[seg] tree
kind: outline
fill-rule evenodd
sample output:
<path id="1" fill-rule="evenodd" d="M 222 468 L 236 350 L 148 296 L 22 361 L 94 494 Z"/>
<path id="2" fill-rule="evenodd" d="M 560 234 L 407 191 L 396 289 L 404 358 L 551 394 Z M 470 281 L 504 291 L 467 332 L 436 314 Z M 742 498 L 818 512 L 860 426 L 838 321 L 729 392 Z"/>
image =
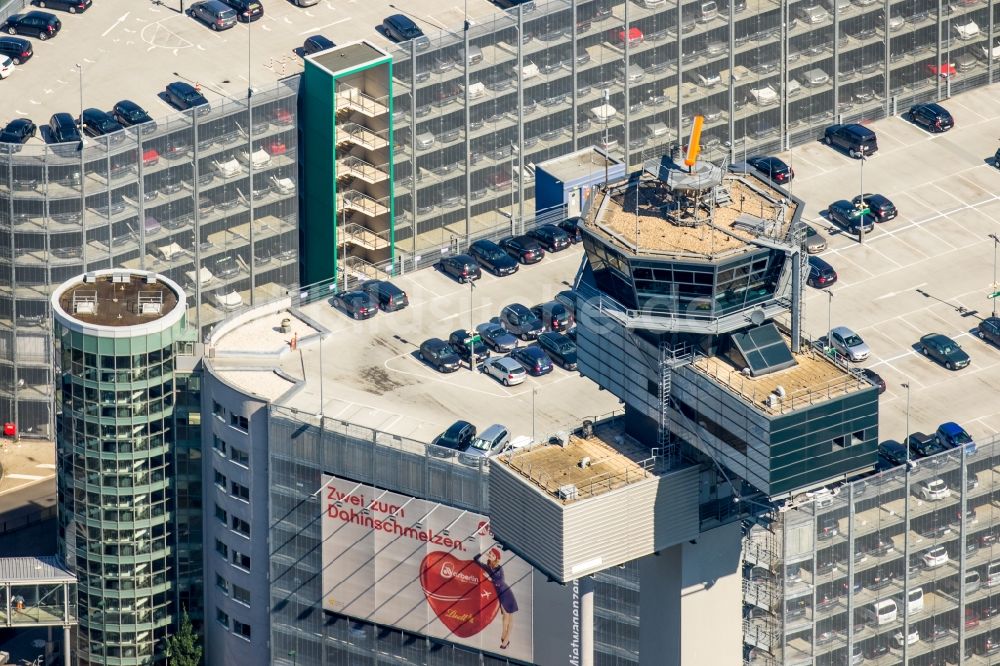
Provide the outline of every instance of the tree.
<path id="1" fill-rule="evenodd" d="M 182 613 L 181 623 L 178 631 L 175 635 L 167 637 L 167 654 L 169 666 L 201 666 L 202 648 L 199 642 L 199 638 L 194 630 L 185 607 Z"/>

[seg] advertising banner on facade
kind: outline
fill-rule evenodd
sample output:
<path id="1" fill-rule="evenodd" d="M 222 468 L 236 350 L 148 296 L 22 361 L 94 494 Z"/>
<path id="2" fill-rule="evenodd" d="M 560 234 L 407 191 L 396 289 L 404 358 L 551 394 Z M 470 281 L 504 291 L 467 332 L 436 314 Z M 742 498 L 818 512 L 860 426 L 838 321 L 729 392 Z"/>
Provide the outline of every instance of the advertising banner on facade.
<path id="1" fill-rule="evenodd" d="M 535 663 L 567 664 L 580 630 L 573 620 L 574 607 L 573 587 L 554 584 L 494 539 L 486 517 L 454 507 L 420 499 L 325 475 L 322 527 L 323 609 Z M 533 638 L 536 634 L 545 637 L 536 652 Z"/>

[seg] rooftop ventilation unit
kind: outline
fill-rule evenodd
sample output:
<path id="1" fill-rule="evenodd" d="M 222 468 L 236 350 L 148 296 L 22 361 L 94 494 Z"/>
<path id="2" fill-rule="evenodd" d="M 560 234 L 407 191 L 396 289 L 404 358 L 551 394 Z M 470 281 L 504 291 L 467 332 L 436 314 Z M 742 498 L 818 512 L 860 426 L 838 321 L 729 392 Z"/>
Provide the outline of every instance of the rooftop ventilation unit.
<path id="1" fill-rule="evenodd" d="M 85 273 L 85 274 L 83 279 L 84 283 L 96 283 L 97 279 L 96 273 L 92 272 Z"/>
<path id="2" fill-rule="evenodd" d="M 578 498 L 578 492 L 577 487 L 573 484 L 568 484 L 558 488 L 557 493 L 560 500 L 573 500 Z"/>

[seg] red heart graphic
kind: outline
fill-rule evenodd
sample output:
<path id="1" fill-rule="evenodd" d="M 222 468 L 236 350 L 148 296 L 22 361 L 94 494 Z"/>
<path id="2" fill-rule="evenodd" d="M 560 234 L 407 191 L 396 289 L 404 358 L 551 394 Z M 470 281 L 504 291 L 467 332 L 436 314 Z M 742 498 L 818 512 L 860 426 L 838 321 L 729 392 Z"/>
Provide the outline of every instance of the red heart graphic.
<path id="1" fill-rule="evenodd" d="M 444 551 L 436 551 L 425 555 L 420 566 L 420 582 L 428 603 L 440 621 L 454 634 L 464 639 L 478 633 L 491 623 L 499 611 L 496 589 L 486 572 L 474 560 L 461 560 Z"/>

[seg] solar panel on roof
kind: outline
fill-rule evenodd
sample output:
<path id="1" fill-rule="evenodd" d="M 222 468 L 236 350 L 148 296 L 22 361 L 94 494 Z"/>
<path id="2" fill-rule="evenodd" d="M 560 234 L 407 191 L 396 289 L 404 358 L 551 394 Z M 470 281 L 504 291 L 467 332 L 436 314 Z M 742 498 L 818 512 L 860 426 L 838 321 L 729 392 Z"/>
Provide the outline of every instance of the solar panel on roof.
<path id="1" fill-rule="evenodd" d="M 791 352 L 774 323 L 770 323 L 751 329 L 744 333 L 732 333 L 731 339 L 753 375 L 757 376 L 777 371 L 792 366 L 796 364 Z"/>

